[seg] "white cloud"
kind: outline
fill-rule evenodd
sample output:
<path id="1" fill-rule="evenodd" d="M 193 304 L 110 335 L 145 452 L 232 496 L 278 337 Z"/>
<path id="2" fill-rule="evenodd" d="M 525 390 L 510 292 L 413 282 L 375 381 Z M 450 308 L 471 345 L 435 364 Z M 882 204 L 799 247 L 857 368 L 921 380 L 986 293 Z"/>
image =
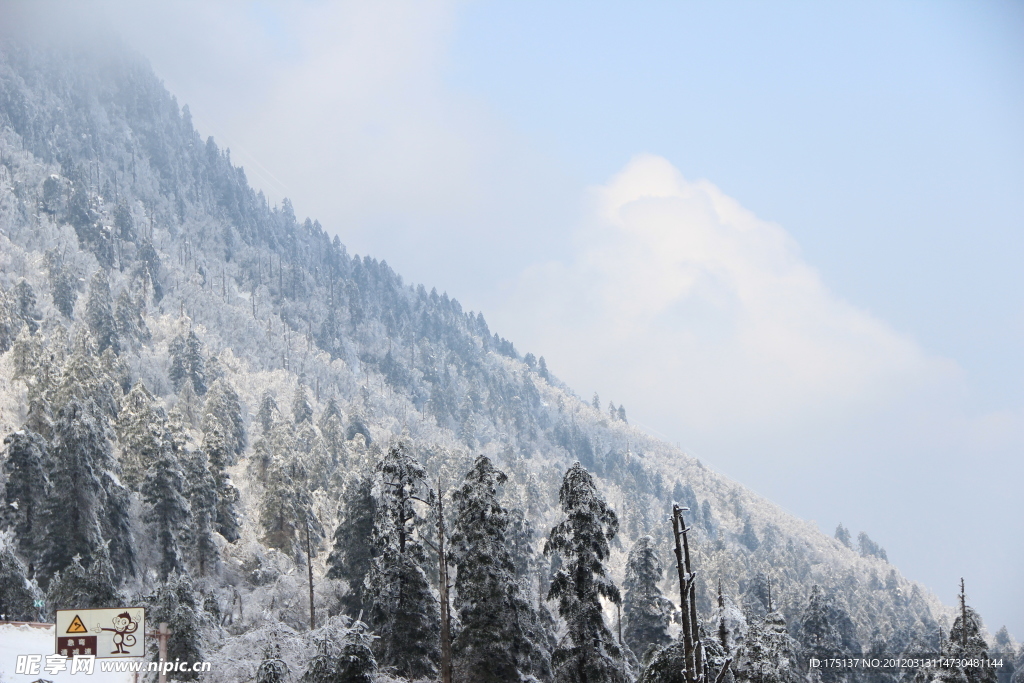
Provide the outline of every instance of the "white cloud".
<path id="1" fill-rule="evenodd" d="M 153 5 L 109 0 L 116 23 L 152 60 L 155 68 L 182 103 L 188 102 L 198 128 L 232 150 L 233 161 L 244 166 L 251 180 L 276 202 L 288 195 L 300 217 L 317 217 L 328 231 L 339 235 L 351 251 L 385 259 L 408 279 L 447 289 L 470 308 L 485 308 L 495 280 L 513 277 L 542 249 L 548 250 L 561 236 L 552 228 L 567 215 L 576 191 L 537 147 L 506 127 L 482 103 L 447 86 L 443 78 L 457 3 L 425 3 L 388 0 L 380 2 L 229 3 L 187 2 Z"/>
<path id="2" fill-rule="evenodd" d="M 883 407 L 907 392 L 946 383 L 959 372 L 951 362 L 930 356 L 911 339 L 830 293 L 815 270 L 802 260 L 797 245 L 781 226 L 762 221 L 708 181 L 689 182 L 667 161 L 654 155 L 639 155 L 605 185 L 592 190 L 589 217 L 577 234 L 577 250 L 570 262 L 550 262 L 530 268 L 522 276 L 501 319 L 525 331 L 528 347 L 547 354 L 551 366 L 578 389 L 593 385 L 598 376 L 606 399 L 621 401 L 669 433 L 778 432 Z"/>

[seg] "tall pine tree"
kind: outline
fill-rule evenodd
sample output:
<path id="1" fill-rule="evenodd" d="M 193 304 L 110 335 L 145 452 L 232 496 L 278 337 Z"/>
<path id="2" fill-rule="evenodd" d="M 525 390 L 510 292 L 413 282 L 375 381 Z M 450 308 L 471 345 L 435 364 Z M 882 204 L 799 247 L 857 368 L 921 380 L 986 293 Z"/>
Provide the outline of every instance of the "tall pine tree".
<path id="1" fill-rule="evenodd" d="M 604 622 L 601 597 L 619 604 L 621 599 L 618 589 L 608 577 L 605 566 L 610 550 L 609 544 L 618 532 L 618 521 L 614 512 L 601 497 L 589 472 L 577 461 L 566 473 L 559 492 L 559 500 L 565 519 L 552 529 L 544 550 L 546 554 L 557 553 L 562 562 L 551 581 L 548 598 L 558 601 L 559 613 L 565 621 L 567 631 L 553 653 L 552 660 L 556 682 L 561 683 L 622 683 L 628 680 L 621 651 Z"/>
<path id="2" fill-rule="evenodd" d="M 373 558 L 366 580 L 366 592 L 364 598 L 370 607 L 369 614 L 371 624 L 379 634 L 379 659 L 384 665 L 392 666 L 398 675 L 413 678 L 435 675 L 439 659 L 438 633 L 440 626 L 439 604 L 431 591 L 424 567 L 425 553 L 415 532 L 416 515 L 413 501 L 424 489 L 425 471 L 409 452 L 405 444 L 400 444 L 389 449 L 376 468 L 375 485 L 377 499 L 372 536 Z"/>
<path id="3" fill-rule="evenodd" d="M 109 348 L 116 354 L 120 352 L 121 346 L 117 325 L 114 317 L 111 293 L 106 271 L 100 268 L 94 275 L 91 281 L 88 298 L 86 304 L 86 321 L 90 331 L 95 339 L 100 353 Z"/>
<path id="4" fill-rule="evenodd" d="M 517 580 L 515 563 L 507 541 L 511 528 L 511 517 L 498 501 L 498 487 L 505 483 L 507 476 L 495 468 L 486 456 L 480 455 L 465 478 L 463 485 L 453 494 L 454 514 L 449 560 L 458 567 L 455 583 L 456 598 L 454 604 L 461 622 L 461 629 L 453 644 L 454 669 L 457 681 L 488 683 L 519 680 L 530 673 L 546 678 L 549 667 L 548 656 L 536 641 L 537 616 Z"/>
<path id="5" fill-rule="evenodd" d="M 661 647 L 671 641 L 668 631 L 674 609 L 672 602 L 664 597 L 658 585 L 663 577 L 663 567 L 657 556 L 652 537 L 648 535 L 637 539 L 628 556 L 624 584 L 623 617 L 624 621 L 623 640 L 637 656 L 643 656 L 651 645 Z"/>
<path id="6" fill-rule="evenodd" d="M 168 375 L 174 386 L 176 391 L 180 391 L 186 380 L 190 380 L 195 393 L 200 396 L 204 395 L 207 390 L 207 380 L 204 356 L 201 343 L 194 331 L 190 329 L 187 334 L 176 336 L 169 345 L 169 351 L 171 358 L 171 364 Z"/>
<path id="7" fill-rule="evenodd" d="M 338 526 L 335 532 L 333 549 L 328 558 L 328 578 L 346 580 L 349 589 L 341 600 L 344 608 L 353 618 L 364 609 L 363 593 L 365 579 L 372 563 L 372 535 L 376 510 L 376 500 L 373 494 L 373 478 L 358 475 L 347 484 L 342 500 Z"/>
<path id="8" fill-rule="evenodd" d="M 165 441 L 149 469 L 141 490 L 144 500 L 148 504 L 143 518 L 155 533 L 160 555 L 159 574 L 164 581 L 173 573 L 180 573 L 183 567 L 180 549 L 180 541 L 190 515 L 189 505 L 183 494 L 184 488 L 184 478 L 178 458 L 171 445 Z"/>
<path id="9" fill-rule="evenodd" d="M 30 564 L 29 571 L 31 576 L 36 559 L 39 540 L 44 531 L 43 511 L 48 493 L 48 483 L 46 474 L 47 448 L 44 439 L 30 430 L 22 430 L 9 435 L 4 439 L 5 451 L 3 470 L 6 481 L 4 488 L 3 505 L 0 511 L 0 523 L 4 528 L 12 530 L 16 539 L 18 551 Z"/>

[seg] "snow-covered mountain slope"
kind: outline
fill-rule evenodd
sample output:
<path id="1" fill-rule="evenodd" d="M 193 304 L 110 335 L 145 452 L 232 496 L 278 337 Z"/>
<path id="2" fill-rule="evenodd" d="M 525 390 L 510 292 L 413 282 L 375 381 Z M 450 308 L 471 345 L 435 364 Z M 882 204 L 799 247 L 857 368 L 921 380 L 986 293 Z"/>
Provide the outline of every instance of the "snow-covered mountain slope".
<path id="1" fill-rule="evenodd" d="M 273 468 L 300 465 L 326 539 L 333 533 L 346 484 L 400 438 L 410 443 L 432 480 L 455 484 L 482 452 L 510 475 L 503 500 L 525 511 L 538 532 L 535 551 L 558 516 L 558 487 L 567 468 L 577 460 L 593 473 L 622 524 L 611 562 L 613 578 L 621 583 L 627 550 L 643 534 L 653 535 L 666 568 L 673 564 L 668 515 L 673 499 L 690 507 L 700 612 L 710 618 L 719 588 L 754 619 L 766 613 L 770 583 L 773 603 L 792 625 L 798 622 L 815 584 L 851 619 L 850 642 L 898 654 L 913 646 L 936 648 L 940 625 L 948 634 L 951 615 L 926 589 L 906 579 L 867 543 L 859 550 L 826 535 L 672 446 L 579 398 L 538 359 L 489 330 L 482 314 L 464 311 L 453 297 L 405 283 L 384 261 L 352 255 L 317 222 L 296 219 L 288 202 L 272 208 L 211 138 L 205 141 L 144 61 L 119 49 L 41 51 L 9 43 L 0 46 L 0 287 L 0 432 L 54 422 L 60 395 L 83 385 L 110 402 L 109 418 L 139 570 L 125 589 L 144 591 L 162 560 L 160 545 L 145 531 L 145 486 L 130 479 L 150 468 L 132 448 L 125 394 L 141 381 L 156 408 L 172 412 L 183 448 L 210 448 L 209 396 L 237 396 L 239 433 L 222 467 L 239 496 L 237 534 L 218 526 L 215 571 L 202 573 L 219 601 L 220 622 L 237 634 L 279 619 L 299 628 L 303 622 L 300 534 L 294 529 L 268 529 L 267 507 L 277 494 Z M 323 611 L 337 611 L 339 587 L 324 577 L 316 597 Z M 313 565 L 318 578 L 326 575 L 325 551 Z M 669 571 L 663 584 L 666 596 L 678 596 Z M 74 372 L 93 373 L 75 385 Z"/>

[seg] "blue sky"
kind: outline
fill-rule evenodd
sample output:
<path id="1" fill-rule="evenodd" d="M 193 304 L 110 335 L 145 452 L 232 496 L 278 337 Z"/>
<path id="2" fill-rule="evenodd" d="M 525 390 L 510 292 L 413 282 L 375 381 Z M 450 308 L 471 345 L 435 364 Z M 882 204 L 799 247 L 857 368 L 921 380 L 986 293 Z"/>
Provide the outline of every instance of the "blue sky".
<path id="1" fill-rule="evenodd" d="M 586 183 L 602 183 L 639 151 L 667 157 L 687 178 L 707 178 L 763 218 L 783 224 L 832 289 L 965 365 L 980 384 L 980 400 L 996 403 L 1020 397 L 1024 371 L 1024 269 L 1019 267 L 1024 239 L 1024 5 L 974 3 L 481 3 L 466 6 L 457 21 L 447 78 L 452 85 L 480 96 L 506 119 L 553 150 Z"/>
<path id="2" fill-rule="evenodd" d="M 298 214 L 315 216 L 354 251 L 385 259 L 407 279 L 448 291 L 522 348 L 547 357 L 550 367 L 581 394 L 622 403 L 637 422 L 829 532 L 840 522 L 881 542 L 896 565 L 952 604 L 960 575 L 992 630 L 1004 623 L 1024 638 L 1024 495 L 1024 144 L 1024 4 L 992 2 L 718 3 L 326 3 L 188 2 L 146 5 L 110 0 L 111 19 L 151 61 L 205 134 L 213 134 L 272 200 L 290 196 Z"/>

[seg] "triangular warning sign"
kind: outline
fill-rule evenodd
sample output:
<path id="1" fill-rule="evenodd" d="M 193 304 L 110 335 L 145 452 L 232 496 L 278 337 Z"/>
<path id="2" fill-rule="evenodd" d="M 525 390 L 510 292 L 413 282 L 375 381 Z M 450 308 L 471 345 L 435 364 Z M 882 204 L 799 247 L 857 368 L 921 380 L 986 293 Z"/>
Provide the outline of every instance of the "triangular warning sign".
<path id="1" fill-rule="evenodd" d="M 67 629 L 66 633 L 87 633 L 87 630 L 83 623 L 78 615 L 76 615 Z"/>

